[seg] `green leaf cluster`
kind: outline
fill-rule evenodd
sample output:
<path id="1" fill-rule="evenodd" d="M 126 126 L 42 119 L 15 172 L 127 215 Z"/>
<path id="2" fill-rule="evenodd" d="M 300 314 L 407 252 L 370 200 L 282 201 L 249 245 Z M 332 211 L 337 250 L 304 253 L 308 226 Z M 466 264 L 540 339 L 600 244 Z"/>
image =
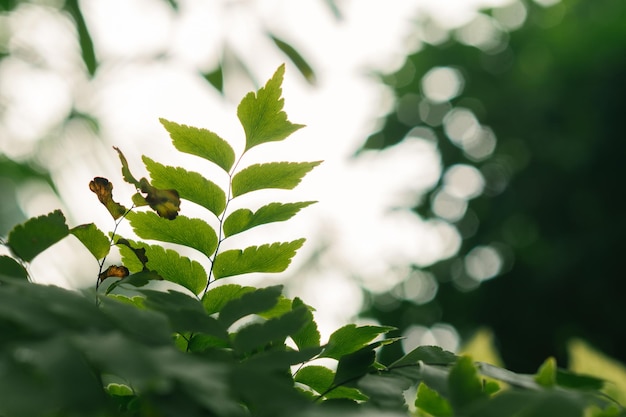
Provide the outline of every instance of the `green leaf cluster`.
<path id="1" fill-rule="evenodd" d="M 222 280 L 255 272 L 272 273 L 285 271 L 305 239 L 221 251 L 224 240 L 266 223 L 287 221 L 314 201 L 288 203 L 270 202 L 257 209 L 228 210 L 232 200 L 244 194 L 267 188 L 293 189 L 318 162 L 269 162 L 236 168 L 249 148 L 284 139 L 302 126 L 290 123 L 282 110 L 281 87 L 283 66 L 263 88 L 244 97 L 237 112 L 247 138 L 244 151 L 238 156 L 226 141 L 210 131 L 161 120 L 178 151 L 189 153 L 224 170 L 229 183 L 219 185 L 197 172 L 164 165 L 144 156 L 143 160 L 151 178 L 135 179 L 123 154 L 118 149 L 124 180 L 137 188 L 131 211 L 112 200 L 112 183 L 99 176 L 89 185 L 115 220 L 116 227 L 108 237 L 92 223 L 71 228 L 59 210 L 16 226 L 2 242 L 12 253 L 0 258 L 0 416 L 20 417 L 41 416 L 214 416 L 218 417 L 347 416 L 556 416 L 626 417 L 625 409 L 602 393 L 603 380 L 560 370 L 553 359 L 548 359 L 534 375 L 522 375 L 432 346 L 419 346 L 391 363 L 380 361 L 377 352 L 383 346 L 399 342 L 399 338 L 387 337 L 393 326 L 348 324 L 334 331 L 323 344 L 313 312 L 300 298 L 286 298 L 280 285 L 256 288 Z M 96 289 L 84 293 L 30 283 L 28 264 L 39 254 L 70 234 L 79 240 L 99 264 Z M 120 221 L 128 221 L 141 241 L 118 236 L 116 231 Z M 188 201 L 206 210 L 206 218 L 193 218 L 181 213 Z M 119 249 L 123 265 L 104 265 L 112 247 Z M 149 285 L 156 281 L 168 281 L 168 290 Z M 135 206 L 148 206 L 154 211 L 137 211 Z"/>

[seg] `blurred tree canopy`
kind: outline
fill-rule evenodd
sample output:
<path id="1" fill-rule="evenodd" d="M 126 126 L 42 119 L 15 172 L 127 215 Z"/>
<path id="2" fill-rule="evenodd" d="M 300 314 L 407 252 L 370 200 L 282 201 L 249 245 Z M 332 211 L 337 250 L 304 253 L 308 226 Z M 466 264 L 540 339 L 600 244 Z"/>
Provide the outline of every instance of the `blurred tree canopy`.
<path id="1" fill-rule="evenodd" d="M 422 305 L 390 294 L 374 295 L 365 315 L 402 329 L 417 323 L 428 326 L 441 321 L 452 324 L 466 337 L 482 325 L 493 328 L 506 366 L 524 372 L 534 370 L 544 357 L 553 355 L 566 364 L 565 345 L 571 337 L 583 337 L 608 354 L 626 361 L 626 335 L 622 329 L 624 314 L 622 302 L 626 287 L 622 257 L 626 220 L 620 198 L 624 175 L 621 170 L 626 151 L 622 102 L 626 92 L 626 2 L 607 0 L 595 1 L 565 0 L 549 7 L 530 2 L 508 4 L 505 8 L 486 11 L 475 21 L 446 35 L 431 22 L 421 25 L 423 48 L 409 57 L 399 72 L 383 77 L 397 95 L 396 109 L 386 117 L 382 130 L 372 135 L 364 145 L 365 149 L 385 148 L 411 135 L 437 141 L 444 173 L 438 187 L 432 190 L 416 211 L 425 217 L 442 215 L 455 224 L 464 240 L 459 255 L 425 269 L 438 279 L 439 287 L 435 300 Z M 443 206 L 440 193 L 447 190 L 446 174 L 460 165 L 476 167 L 485 179 L 482 195 L 469 201 L 451 195 Z M 427 79 L 435 69 L 442 69 L 439 83 Z M 458 97 L 445 97 L 454 94 L 454 83 L 462 91 Z M 461 215 L 449 214 L 456 204 L 460 207 Z M 499 274 L 491 280 L 489 269 L 498 268 Z"/>

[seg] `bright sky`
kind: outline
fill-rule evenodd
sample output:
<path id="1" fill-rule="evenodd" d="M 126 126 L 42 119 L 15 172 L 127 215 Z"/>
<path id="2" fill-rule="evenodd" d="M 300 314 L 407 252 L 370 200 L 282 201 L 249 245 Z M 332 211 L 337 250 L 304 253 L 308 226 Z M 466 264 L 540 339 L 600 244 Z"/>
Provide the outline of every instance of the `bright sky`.
<path id="1" fill-rule="evenodd" d="M 260 194 L 261 198 L 288 200 L 319 199 L 290 222 L 260 228 L 246 242 L 233 240 L 232 246 L 303 237 L 309 239 L 287 274 L 279 280 L 288 283 L 290 294 L 301 296 L 318 310 L 317 317 L 331 329 L 351 318 L 361 307 L 361 284 L 375 291 L 387 290 L 406 278 L 409 264 L 427 265 L 457 252 L 460 241 L 455 229 L 443 221 L 424 221 L 407 211 L 441 175 L 436 147 L 430 141 L 415 137 L 385 151 L 365 153 L 357 159 L 350 158 L 394 104 L 392 94 L 371 75 L 374 71 L 390 72 L 400 68 L 407 53 L 417 50 L 420 45 L 414 34 L 416 19 L 429 13 L 445 28 L 468 23 L 477 7 L 504 3 L 508 0 L 451 0 L 337 1 L 344 18 L 336 21 L 324 0 L 209 1 L 197 0 L 181 1 L 178 15 L 162 0 L 111 0 L 104 2 L 81 2 L 102 65 L 93 81 L 81 74 L 81 61 L 71 23 L 65 16 L 35 6 L 25 6 L 10 19 L 0 15 L 0 25 L 8 24 L 13 32 L 10 47 L 17 58 L 7 58 L 0 65 L 0 90 L 7 104 L 4 115 L 0 114 L 0 151 L 15 158 L 37 151 L 51 168 L 65 204 L 63 209 L 72 225 L 95 221 L 102 230 L 112 230 L 113 222 L 86 185 L 95 176 L 104 176 L 114 182 L 117 201 L 129 201 L 131 193 L 121 181 L 119 165 L 111 146 L 121 147 L 137 175 L 142 175 L 141 153 L 170 165 L 182 164 L 189 169 L 205 170 L 195 158 L 174 153 L 167 134 L 158 122 L 158 117 L 213 130 L 240 149 L 244 138 L 234 111 L 242 95 L 264 83 L 286 59 L 264 34 L 268 31 L 292 44 L 316 70 L 318 84 L 309 85 L 289 62 L 282 91 L 289 120 L 308 125 L 284 142 L 262 146 L 246 155 L 246 163 L 282 160 L 325 160 L 298 188 L 297 192 Z M 40 280 L 73 287 L 88 285 L 97 273 L 97 265 L 79 244 L 67 239 L 34 261 L 31 274 Z M 95 115 L 101 124 L 101 141 L 78 122 L 56 131 L 56 137 L 40 140 L 73 104 L 81 111 Z M 26 187 L 21 193 L 22 205 L 29 215 L 40 215 L 59 207 L 61 203 L 40 187 Z M 195 73 L 215 67 L 226 43 L 230 51 L 221 57 L 231 66 L 226 71 L 226 101 Z M 231 64 L 238 59 L 246 63 L 258 85 L 251 82 Z M 301 269 L 314 252 L 321 250 L 312 267 Z M 80 259 L 69 259 L 71 251 L 78 251 Z M 245 285 L 247 277 L 239 277 L 234 281 Z M 247 199 L 242 204 L 261 204 Z M 35 59 L 35 66 L 24 63 Z"/>

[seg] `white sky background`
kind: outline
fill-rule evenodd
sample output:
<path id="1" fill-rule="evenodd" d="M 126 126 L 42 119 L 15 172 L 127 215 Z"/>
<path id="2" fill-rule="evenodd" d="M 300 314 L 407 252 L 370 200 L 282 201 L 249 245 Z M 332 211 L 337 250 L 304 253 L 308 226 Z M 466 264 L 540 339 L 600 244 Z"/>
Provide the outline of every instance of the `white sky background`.
<path id="1" fill-rule="evenodd" d="M 360 284 L 377 291 L 387 290 L 406 277 L 408 264 L 426 265 L 455 253 L 460 242 L 455 229 L 441 221 L 424 222 L 407 211 L 441 174 L 435 145 L 415 138 L 382 152 L 368 152 L 356 159 L 350 158 L 393 105 L 393 95 L 371 75 L 374 71 L 391 72 L 399 68 L 407 54 L 419 47 L 413 36 L 417 16 L 431 13 L 443 26 L 457 26 L 470 20 L 475 8 L 507 1 L 449 0 L 337 1 L 344 20 L 335 20 L 324 0 L 205 1 L 193 0 L 181 1 L 178 15 L 162 0 L 81 1 L 101 65 L 91 82 L 81 72 L 81 60 L 69 19 L 28 5 L 9 19 L 0 16 L 0 25 L 10 25 L 13 35 L 9 46 L 16 57 L 36 58 L 36 67 L 10 57 L 0 64 L 0 94 L 5 100 L 5 115 L 0 120 L 0 151 L 16 159 L 35 150 L 44 158 L 58 184 L 70 226 L 94 221 L 104 231 L 111 231 L 114 223 L 87 186 L 94 176 L 105 176 L 115 184 L 114 197 L 123 204 L 130 201 L 131 189 L 121 180 L 119 162 L 111 146 L 122 148 L 136 177 L 146 175 L 139 156 L 145 154 L 167 165 L 179 165 L 213 175 L 197 158 L 176 153 L 158 118 L 210 129 L 233 144 L 235 149 L 242 150 L 243 132 L 236 117 L 236 106 L 245 93 L 262 85 L 287 58 L 263 34 L 266 29 L 293 45 L 315 69 L 318 83 L 311 87 L 288 61 L 282 92 L 289 121 L 308 125 L 283 142 L 260 146 L 247 154 L 242 164 L 283 160 L 324 160 L 294 192 L 255 193 L 263 202 L 320 200 L 287 223 L 263 226 L 248 233 L 249 242 L 232 238 L 231 247 L 306 237 L 308 241 L 295 259 L 290 272 L 275 278 L 288 284 L 290 295 L 298 295 L 317 309 L 317 315 L 327 331 L 351 319 L 361 305 Z M 31 273 L 38 281 L 73 287 L 90 285 L 97 272 L 97 264 L 80 244 L 68 238 L 33 261 Z M 195 72 L 212 69 L 218 61 L 225 41 L 246 64 L 260 85 L 255 85 L 226 68 L 226 100 Z M 56 140 L 39 141 L 70 108 L 73 99 L 78 110 L 95 115 L 101 125 L 101 141 L 78 123 L 59 131 Z M 20 196 L 28 216 L 48 213 L 62 204 L 43 189 L 25 187 Z M 307 268 L 300 268 L 320 248 L 322 254 Z M 258 206 L 263 203 L 241 198 L 240 204 Z M 249 277 L 241 276 L 229 280 L 246 285 Z M 129 228 L 121 227 L 121 234 L 129 234 Z M 191 214 L 183 202 L 183 214 Z"/>

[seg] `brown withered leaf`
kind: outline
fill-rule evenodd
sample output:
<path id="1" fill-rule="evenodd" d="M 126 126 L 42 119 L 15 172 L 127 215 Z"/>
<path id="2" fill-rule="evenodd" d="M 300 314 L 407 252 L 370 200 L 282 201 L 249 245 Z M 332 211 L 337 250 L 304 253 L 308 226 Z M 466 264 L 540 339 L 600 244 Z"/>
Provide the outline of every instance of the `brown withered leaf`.
<path id="1" fill-rule="evenodd" d="M 156 211 L 159 216 L 172 220 L 176 218 L 180 209 L 181 200 L 180 202 L 179 193 L 173 189 L 159 189 L 152 186 L 144 177 L 140 181 L 141 186 L 140 191 L 147 194 L 145 199 L 151 208 Z"/>
<path id="2" fill-rule="evenodd" d="M 101 177 L 95 177 L 89 184 L 89 189 L 96 194 L 99 200 L 106 208 L 115 220 L 116 220 L 126 213 L 127 209 L 120 204 L 114 201 L 112 196 L 113 184 L 108 179 Z"/>
<path id="3" fill-rule="evenodd" d="M 99 281 L 101 282 L 110 277 L 114 277 L 123 278 L 129 275 L 129 270 L 124 266 L 111 265 L 104 271 L 99 275 Z"/>

